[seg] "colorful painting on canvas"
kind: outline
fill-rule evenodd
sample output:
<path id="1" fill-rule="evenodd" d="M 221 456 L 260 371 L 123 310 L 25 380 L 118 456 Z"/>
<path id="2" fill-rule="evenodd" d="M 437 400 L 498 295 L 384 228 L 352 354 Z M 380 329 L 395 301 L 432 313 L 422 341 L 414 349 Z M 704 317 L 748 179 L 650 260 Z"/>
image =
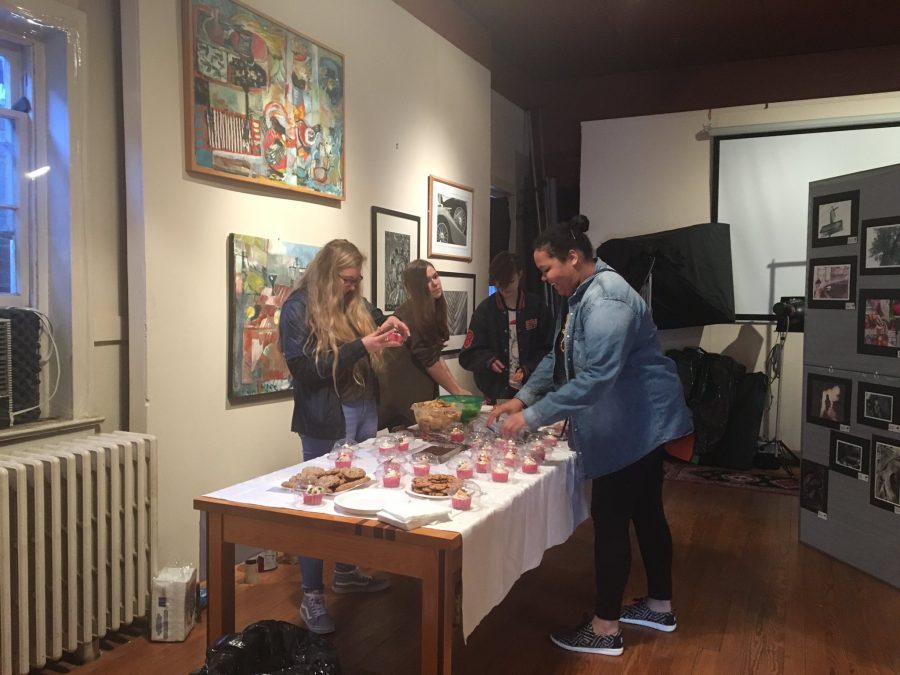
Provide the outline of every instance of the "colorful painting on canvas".
<path id="1" fill-rule="evenodd" d="M 344 56 L 233 0 L 184 0 L 187 171 L 344 200 Z"/>
<path id="2" fill-rule="evenodd" d="M 290 374 L 278 346 L 278 325 L 282 305 L 319 249 L 313 246 L 266 239 L 233 233 L 229 238 L 230 264 L 229 276 L 232 293 L 230 312 L 229 379 L 229 399 L 233 402 L 250 399 L 257 400 L 261 397 L 281 398 L 290 396 L 291 383 Z"/>

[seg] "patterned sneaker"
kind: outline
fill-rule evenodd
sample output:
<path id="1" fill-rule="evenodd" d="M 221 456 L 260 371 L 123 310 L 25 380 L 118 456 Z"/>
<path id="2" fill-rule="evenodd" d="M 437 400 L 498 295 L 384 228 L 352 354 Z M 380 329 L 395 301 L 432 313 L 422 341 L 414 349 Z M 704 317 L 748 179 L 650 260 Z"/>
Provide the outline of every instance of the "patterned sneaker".
<path id="1" fill-rule="evenodd" d="M 325 601 L 323 591 L 310 591 L 305 592 L 300 607 L 300 616 L 306 625 L 309 631 L 316 634 L 327 634 L 335 631 L 335 625 L 325 606 Z"/>
<path id="2" fill-rule="evenodd" d="M 623 636 L 620 630 L 616 635 L 598 635 L 594 633 L 590 618 L 570 631 L 566 631 L 550 634 L 550 640 L 561 648 L 571 651 L 614 656 L 622 655 L 623 651 Z"/>
<path id="3" fill-rule="evenodd" d="M 368 593 L 381 591 L 387 588 L 391 585 L 390 579 L 383 577 L 375 577 L 364 574 L 358 568 L 354 568 L 346 572 L 335 571 L 332 589 L 335 593 L 343 594 L 348 593 Z"/>
<path id="4" fill-rule="evenodd" d="M 675 631 L 677 627 L 676 617 L 673 611 L 665 612 L 656 612 L 650 609 L 646 603 L 646 598 L 635 598 L 634 604 L 623 607 L 621 613 L 620 622 L 648 627 L 665 632 L 671 632 Z"/>

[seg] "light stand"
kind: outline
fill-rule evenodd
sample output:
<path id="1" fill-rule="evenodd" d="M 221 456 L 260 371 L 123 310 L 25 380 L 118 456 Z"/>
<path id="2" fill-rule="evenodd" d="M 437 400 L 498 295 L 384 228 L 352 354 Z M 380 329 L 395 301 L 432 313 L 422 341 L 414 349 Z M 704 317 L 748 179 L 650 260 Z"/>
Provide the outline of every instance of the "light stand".
<path id="1" fill-rule="evenodd" d="M 783 370 L 784 347 L 788 333 L 788 326 L 786 321 L 783 330 L 778 330 L 778 342 L 773 348 L 771 363 L 773 379 L 777 379 L 777 395 L 774 438 L 762 446 L 761 450 L 771 447 L 773 455 L 778 465 L 782 467 L 790 477 L 795 476 L 790 464 L 799 464 L 799 459 L 780 438 L 780 419 L 782 395 Z"/>

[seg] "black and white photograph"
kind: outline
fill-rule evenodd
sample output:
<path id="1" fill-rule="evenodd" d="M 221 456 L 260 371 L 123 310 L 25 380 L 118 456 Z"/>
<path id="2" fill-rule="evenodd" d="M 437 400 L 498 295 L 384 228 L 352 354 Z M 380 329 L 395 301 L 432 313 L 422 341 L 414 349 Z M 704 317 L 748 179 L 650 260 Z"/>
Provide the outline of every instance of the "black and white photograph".
<path id="1" fill-rule="evenodd" d="M 817 247 L 841 245 L 847 245 L 849 238 L 857 236 L 858 232 L 859 190 L 823 196 L 814 198 L 811 212 L 814 222 L 812 246 Z"/>
<path id="2" fill-rule="evenodd" d="M 830 469 L 837 472 L 856 478 L 861 474 L 869 475 L 869 453 L 870 443 L 867 439 L 833 431 L 830 435 Z"/>
<path id="3" fill-rule="evenodd" d="M 443 258 L 470 262 L 472 258 L 474 189 L 458 183 L 429 175 L 428 190 L 428 258 Z"/>
<path id="4" fill-rule="evenodd" d="M 883 437 L 873 436 L 873 446 L 872 469 L 870 479 L 870 503 L 875 506 L 896 512 L 900 511 L 900 442 Z"/>
<path id="5" fill-rule="evenodd" d="M 900 354 L 900 293 L 900 289 L 863 289 L 859 293 L 858 302 L 857 353 L 876 355 L 897 358 Z"/>
<path id="6" fill-rule="evenodd" d="M 862 222 L 860 241 L 860 274 L 864 275 L 887 274 L 895 274 L 900 273 L 900 216 L 867 220 Z"/>
<path id="7" fill-rule="evenodd" d="M 808 422 L 836 429 L 850 422 L 852 382 L 848 379 L 810 373 L 807 378 L 806 418 Z"/>
<path id="8" fill-rule="evenodd" d="M 857 422 L 882 429 L 889 429 L 891 425 L 896 424 L 900 415 L 900 389 L 867 381 L 860 381 L 858 385 L 857 402 Z"/>
<path id="9" fill-rule="evenodd" d="M 808 268 L 808 283 L 807 294 L 809 307 L 817 309 L 845 309 L 848 302 L 855 302 L 856 290 L 856 259 L 852 257 L 811 259 Z"/>
<path id="10" fill-rule="evenodd" d="M 828 467 L 809 460 L 802 459 L 800 471 L 800 504 L 801 508 L 817 513 L 828 513 Z"/>
<path id="11" fill-rule="evenodd" d="M 379 207 L 372 206 L 372 256 L 371 265 L 373 280 L 370 300 L 387 314 L 393 313 L 398 306 L 407 299 L 403 281 L 403 273 L 409 262 L 420 257 L 420 217 Z"/>
<path id="12" fill-rule="evenodd" d="M 476 278 L 474 274 L 439 271 L 443 291 L 448 307 L 448 322 L 450 330 L 450 337 L 442 353 L 444 356 L 458 354 L 462 347 L 474 309 L 477 303 L 475 294 Z"/>

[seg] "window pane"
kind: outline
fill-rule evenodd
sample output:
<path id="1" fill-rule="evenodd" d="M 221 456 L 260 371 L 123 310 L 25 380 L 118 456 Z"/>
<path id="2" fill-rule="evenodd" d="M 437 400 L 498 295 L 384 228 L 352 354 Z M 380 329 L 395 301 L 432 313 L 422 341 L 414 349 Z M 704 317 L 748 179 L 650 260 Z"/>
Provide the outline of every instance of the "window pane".
<path id="1" fill-rule="evenodd" d="M 16 214 L 15 210 L 6 208 L 0 208 L 0 236 L 4 233 L 10 233 L 14 234 L 16 230 Z"/>
<path id="2" fill-rule="evenodd" d="M 11 93 L 10 92 L 10 65 L 8 59 L 4 56 L 0 55 L 0 107 L 8 108 L 13 104 L 10 100 Z"/>
<path id="3" fill-rule="evenodd" d="M 14 132 L 15 128 L 13 120 L 0 117 L 0 203 L 18 205 L 18 196 L 16 192 L 16 148 Z"/>

